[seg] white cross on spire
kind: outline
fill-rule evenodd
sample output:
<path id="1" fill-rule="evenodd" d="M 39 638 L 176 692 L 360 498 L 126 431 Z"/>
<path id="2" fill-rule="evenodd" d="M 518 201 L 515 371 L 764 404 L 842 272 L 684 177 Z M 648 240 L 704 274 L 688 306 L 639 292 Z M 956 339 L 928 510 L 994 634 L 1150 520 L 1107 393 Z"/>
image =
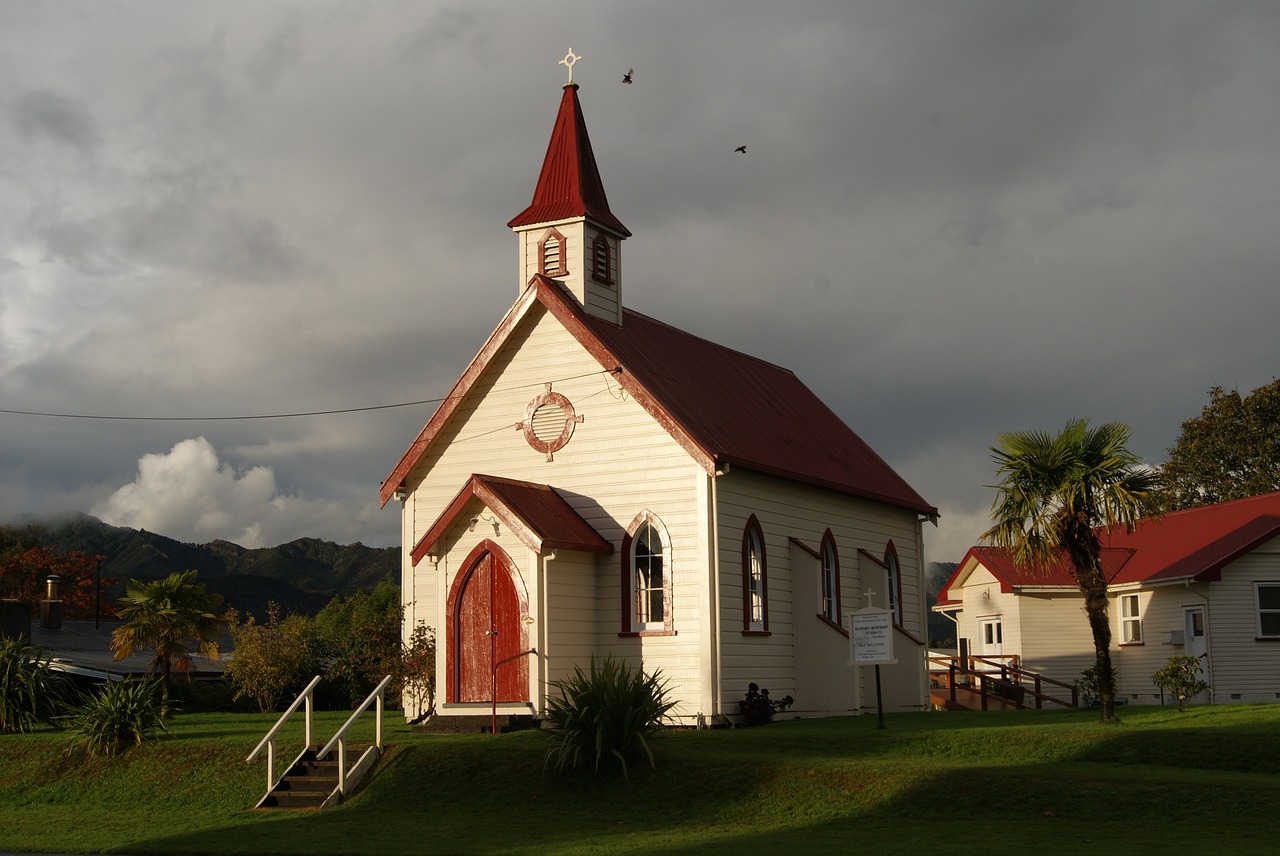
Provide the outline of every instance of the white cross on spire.
<path id="1" fill-rule="evenodd" d="M 568 69 L 568 84 L 573 84 L 572 73 L 574 64 L 583 57 L 575 55 L 571 47 L 563 60 L 559 60 L 559 64 L 565 65 Z"/>

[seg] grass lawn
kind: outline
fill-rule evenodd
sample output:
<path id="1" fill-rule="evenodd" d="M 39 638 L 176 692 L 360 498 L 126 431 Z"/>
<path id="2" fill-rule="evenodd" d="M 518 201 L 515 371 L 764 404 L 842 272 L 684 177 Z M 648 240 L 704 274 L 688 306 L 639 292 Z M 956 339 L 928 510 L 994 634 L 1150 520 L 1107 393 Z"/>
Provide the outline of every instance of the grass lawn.
<path id="1" fill-rule="evenodd" d="M 752 729 L 673 732 L 656 741 L 657 768 L 634 770 L 630 782 L 615 777 L 542 775 L 543 733 L 453 736 L 414 734 L 390 712 L 386 721 L 387 757 L 361 792 L 342 806 L 322 812 L 267 812 L 250 810 L 265 788 L 265 764 L 243 762 L 274 717 L 242 714 L 179 715 L 164 738 L 113 759 L 85 760 L 66 755 L 67 735 L 54 731 L 0 737 L 0 850 L 53 852 L 378 854 L 399 853 L 515 854 L 919 853 L 1080 852 L 1259 854 L 1280 851 L 1280 705 L 1122 709 L 1123 724 L 1101 728 L 1090 711 L 889 715 L 880 731 L 874 717 L 783 722 Z M 324 712 L 317 734 L 329 736 L 345 716 Z"/>

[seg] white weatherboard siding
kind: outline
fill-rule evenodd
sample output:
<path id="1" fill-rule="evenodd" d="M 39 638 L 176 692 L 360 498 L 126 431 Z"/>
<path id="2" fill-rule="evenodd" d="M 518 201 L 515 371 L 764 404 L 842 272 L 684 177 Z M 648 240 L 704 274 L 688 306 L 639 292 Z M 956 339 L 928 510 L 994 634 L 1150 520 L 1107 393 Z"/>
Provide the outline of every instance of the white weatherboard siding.
<path id="1" fill-rule="evenodd" d="M 892 539 L 899 558 L 905 628 L 917 639 L 925 640 L 922 606 L 922 574 L 916 513 L 735 468 L 717 480 L 722 634 L 722 704 L 732 712 L 752 681 L 769 690 L 774 697 L 795 696 L 795 712 L 805 714 L 846 712 L 848 708 L 826 709 L 825 704 L 844 705 L 843 693 L 803 699 L 800 686 L 812 687 L 815 680 L 852 679 L 852 669 L 844 666 L 838 675 L 806 676 L 796 673 L 807 654 L 831 662 L 847 662 L 848 642 L 844 635 L 824 624 L 822 633 L 810 633 L 821 607 L 807 582 L 797 586 L 792 566 L 792 537 L 817 552 L 826 529 L 831 528 L 840 560 L 842 609 L 846 612 L 867 605 L 861 594 L 868 587 L 876 592 L 872 605 L 885 606 L 884 569 L 859 554 L 859 547 L 880 559 Z M 742 538 L 752 513 L 760 523 L 766 554 L 769 636 L 743 635 Z M 925 704 L 924 649 L 898 634 L 894 643 L 899 665 L 881 667 L 887 708 L 906 709 L 920 710 Z M 820 646 L 803 654 L 796 647 L 799 640 Z M 874 694 L 867 694 L 862 704 L 874 704 Z M 806 561 L 802 572 L 811 573 L 815 566 Z M 864 680 L 875 673 L 864 667 Z M 798 592 L 806 592 L 804 602 L 798 601 Z"/>
<path id="2" fill-rule="evenodd" d="M 515 329 L 405 481 L 412 492 L 412 536 L 404 542 L 408 551 L 475 472 L 552 485 L 587 522 L 615 546 L 614 555 L 596 557 L 597 640 L 601 651 L 619 654 L 649 670 L 660 668 L 671 681 L 674 698 L 700 700 L 698 653 L 706 612 L 699 600 L 706 588 L 705 551 L 700 549 L 698 481 L 704 475 L 683 450 L 600 366 L 552 316 L 536 305 Z M 621 542 L 626 528 L 639 513 L 647 510 L 660 518 L 670 537 L 670 565 L 673 576 L 675 636 L 619 639 L 620 611 Z M 527 444 L 518 428 L 530 401 L 547 385 L 568 398 L 583 421 L 575 427 L 571 441 L 549 461 Z M 478 536 L 468 533 L 449 549 L 447 567 L 437 585 L 445 591 Z M 522 545 L 507 549 L 528 586 L 529 569 Z M 426 623 L 443 628 L 445 595 L 437 592 L 435 613 Z M 548 566 L 548 587 L 555 592 L 558 558 Z M 413 574 L 416 583 L 422 583 L 424 559 Z M 573 666 L 556 661 L 553 674 Z M 678 709 L 683 716 L 697 713 L 696 700 L 692 710 Z"/>
<path id="3" fill-rule="evenodd" d="M 1077 591 L 1066 589 L 1049 595 L 1025 595 L 1016 598 L 1019 619 L 1012 641 L 1006 624 L 1006 653 L 1020 654 L 1025 669 L 1067 684 L 1073 684 L 1085 670 L 1095 665 L 1096 660 L 1091 629 L 1084 608 L 1083 595 Z M 1059 688 L 1046 690 L 1052 695 L 1060 696 Z"/>

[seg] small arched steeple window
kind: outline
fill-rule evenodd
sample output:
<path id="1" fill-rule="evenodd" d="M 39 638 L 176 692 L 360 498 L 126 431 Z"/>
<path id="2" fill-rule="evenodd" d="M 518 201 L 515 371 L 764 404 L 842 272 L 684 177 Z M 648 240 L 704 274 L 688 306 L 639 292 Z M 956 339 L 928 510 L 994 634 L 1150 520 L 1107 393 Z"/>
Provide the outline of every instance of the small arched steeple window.
<path id="1" fill-rule="evenodd" d="M 613 285 L 612 249 L 606 235 L 602 232 L 598 232 L 592 243 L 592 279 L 604 284 Z"/>
<path id="2" fill-rule="evenodd" d="M 538 269 L 540 274 L 550 277 L 560 277 L 568 274 L 567 263 L 566 242 L 564 237 L 556 228 L 549 228 L 538 244 Z"/>

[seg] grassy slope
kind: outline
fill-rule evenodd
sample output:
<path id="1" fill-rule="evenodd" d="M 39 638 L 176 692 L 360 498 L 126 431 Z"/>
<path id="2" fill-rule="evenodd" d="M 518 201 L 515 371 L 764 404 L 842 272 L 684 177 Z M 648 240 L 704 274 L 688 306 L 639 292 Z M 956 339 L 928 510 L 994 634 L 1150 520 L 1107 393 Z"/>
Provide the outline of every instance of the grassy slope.
<path id="1" fill-rule="evenodd" d="M 741 853 L 746 850 L 989 853 L 1016 847 L 1039 853 L 1074 853 L 1093 848 L 1142 853 L 1275 853 L 1280 823 L 1280 706 L 1195 708 L 1182 715 L 1168 708 L 1129 708 L 1120 727 L 1099 728 L 1090 713 L 890 715 L 887 730 L 877 730 L 874 718 L 777 723 L 767 728 L 673 733 L 657 741 L 658 769 L 633 771 L 632 779 L 542 776 L 543 735 L 529 732 L 497 737 L 414 735 L 388 715 L 389 756 L 365 790 L 339 809 L 318 813 L 272 813 L 247 810 L 266 783 L 262 765 L 242 763 L 271 718 L 245 715 L 180 716 L 166 739 L 113 760 L 79 761 L 62 755 L 66 737 L 56 732 L 0 737 L 0 850 L 153 853 Z M 325 713 L 327 736 L 342 717 Z"/>

